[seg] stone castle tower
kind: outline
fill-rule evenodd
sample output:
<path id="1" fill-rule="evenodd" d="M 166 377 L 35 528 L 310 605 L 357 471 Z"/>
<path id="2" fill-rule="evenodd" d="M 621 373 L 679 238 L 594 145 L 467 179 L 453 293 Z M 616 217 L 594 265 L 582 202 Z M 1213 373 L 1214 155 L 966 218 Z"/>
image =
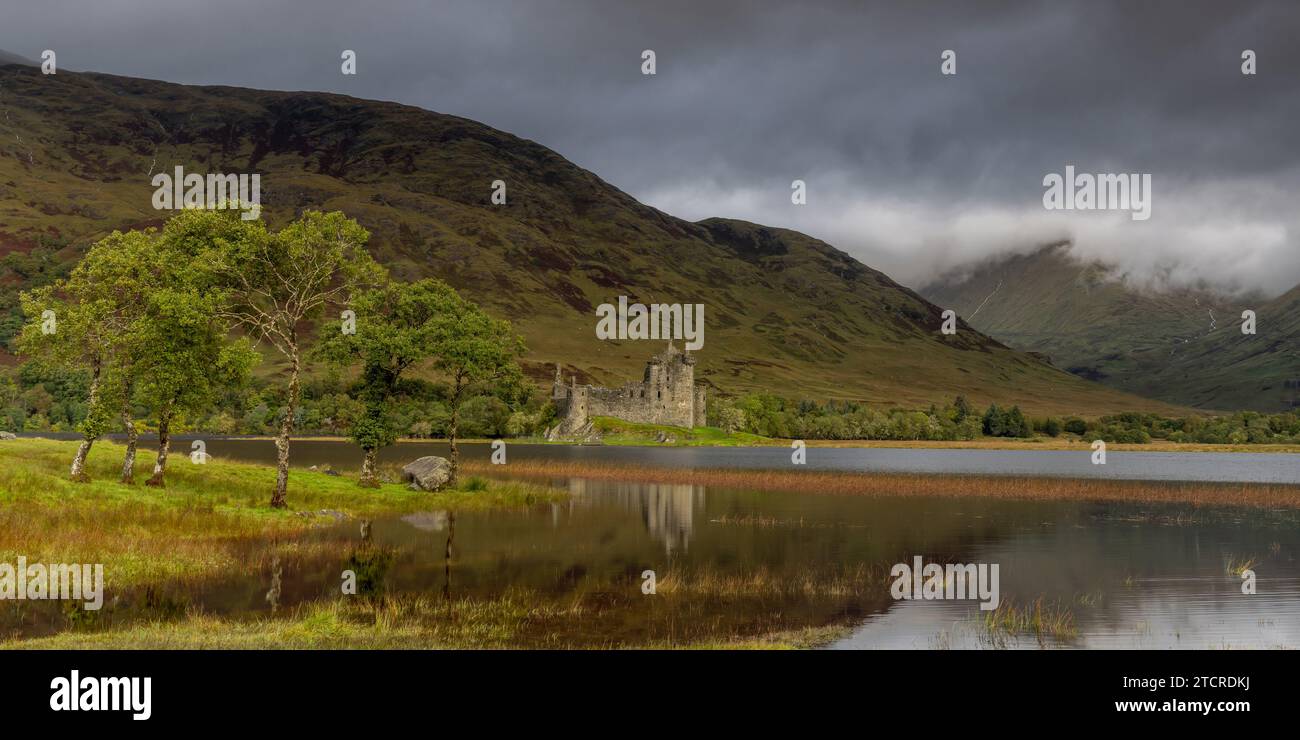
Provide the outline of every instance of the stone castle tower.
<path id="1" fill-rule="evenodd" d="M 642 381 L 628 383 L 617 389 L 588 385 L 579 386 L 573 377 L 566 386 L 557 363 L 552 399 L 556 406 L 560 425 L 553 432 L 558 435 L 571 435 L 581 430 L 593 416 L 607 416 L 631 422 L 677 426 L 689 428 L 705 425 L 705 388 L 694 383 L 695 357 L 688 351 L 678 350 L 670 340 L 666 349 L 650 359 L 646 366 Z"/>

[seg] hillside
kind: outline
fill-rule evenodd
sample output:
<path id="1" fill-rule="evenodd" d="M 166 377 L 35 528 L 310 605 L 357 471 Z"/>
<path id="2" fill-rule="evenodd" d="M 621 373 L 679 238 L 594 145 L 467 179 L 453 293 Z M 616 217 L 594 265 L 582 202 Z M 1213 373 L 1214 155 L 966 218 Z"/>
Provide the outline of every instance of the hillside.
<path id="1" fill-rule="evenodd" d="M 544 147 L 469 120 L 392 103 L 366 101 L 333 94 L 272 92 L 226 87 L 198 87 L 96 74 L 41 75 L 35 68 L 0 66 L 0 250 L 7 326 L 12 327 L 16 292 L 72 263 L 91 241 L 114 229 L 158 225 L 168 213 L 152 209 L 150 175 L 182 165 L 191 172 L 261 173 L 264 217 L 275 225 L 308 208 L 342 210 L 372 231 L 371 252 L 401 278 L 437 276 L 517 325 L 529 345 L 528 370 L 539 382 L 550 379 L 554 362 L 593 382 L 616 383 L 639 376 L 644 362 L 660 346 L 638 341 L 599 341 L 595 336 L 595 306 L 627 294 L 631 300 L 706 304 L 706 335 L 698 371 L 705 383 L 727 394 L 763 389 L 790 397 L 859 399 L 879 404 L 919 406 L 965 394 L 975 403 L 1017 403 L 1034 412 L 1097 414 L 1130 408 L 1170 409 L 1081 380 L 964 326 L 954 338 L 939 334 L 941 308 L 821 241 L 790 231 L 718 218 L 692 224 L 650 208 Z M 507 182 L 508 204 L 490 205 L 491 182 Z"/>
<path id="2" fill-rule="evenodd" d="M 1239 312 L 1223 326 L 1186 344 L 1168 362 L 1150 367 L 1147 375 L 1129 386 L 1135 391 L 1207 408 L 1277 411 L 1300 407 L 1300 289 L 1300 285 L 1287 293 L 1256 308 L 1257 333 L 1252 336 L 1241 334 Z"/>
<path id="3" fill-rule="evenodd" d="M 1279 410 L 1289 407 L 1292 394 L 1284 393 L 1283 380 L 1300 375 L 1294 360 L 1296 341 L 1300 340 L 1295 297 L 1269 302 L 1259 299 L 1232 299 L 1199 290 L 1155 291 L 1135 284 L 1110 265 L 1076 260 L 1065 243 L 988 262 L 966 273 L 937 281 L 921 291 L 940 306 L 953 308 L 976 328 L 1018 349 L 1044 353 L 1059 367 L 1119 389 L 1179 404 L 1211 409 Z M 1246 307 L 1257 311 L 1260 332 L 1253 338 L 1240 335 L 1241 312 Z"/>

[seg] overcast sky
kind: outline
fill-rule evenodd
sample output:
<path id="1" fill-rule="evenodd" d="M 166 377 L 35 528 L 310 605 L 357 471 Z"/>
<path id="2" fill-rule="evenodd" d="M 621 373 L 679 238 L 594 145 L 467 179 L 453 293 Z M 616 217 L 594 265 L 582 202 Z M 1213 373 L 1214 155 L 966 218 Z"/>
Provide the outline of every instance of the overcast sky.
<path id="1" fill-rule="evenodd" d="M 1300 4 L 1292 2 L 905 2 L 540 0 L 447 2 L 412 0 L 99 0 L 0 0 L 0 48 L 34 58 L 53 48 L 62 67 L 190 83 L 331 91 L 410 104 L 474 119 L 543 144 L 651 205 L 687 219 L 727 216 L 794 228 L 830 242 L 915 288 L 937 274 L 994 254 L 1070 237 L 1081 253 L 1117 262 L 1138 276 L 1280 292 L 1300 282 Z M 1152 174 L 1152 218 L 1136 222 L 1123 213 L 1047 211 L 1042 205 L 1043 177 L 1071 163 L 1081 172 Z M 357 51 L 358 75 L 345 78 L 339 68 L 342 49 Z M 807 205 L 790 204 L 790 184 L 796 178 L 807 181 Z M 641 52 L 656 51 L 657 75 L 641 75 Z M 956 52 L 957 75 L 940 74 L 941 52 Z M 1240 73 L 1245 48 L 1257 52 L 1257 75 Z"/>

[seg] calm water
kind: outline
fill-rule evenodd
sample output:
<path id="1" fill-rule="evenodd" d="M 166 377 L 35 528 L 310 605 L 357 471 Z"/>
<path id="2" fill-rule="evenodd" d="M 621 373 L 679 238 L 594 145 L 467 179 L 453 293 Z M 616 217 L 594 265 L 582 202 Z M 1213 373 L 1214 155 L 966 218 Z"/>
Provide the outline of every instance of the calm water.
<path id="1" fill-rule="evenodd" d="M 807 448 L 807 469 L 873 472 L 900 472 L 1192 481 L 1300 483 L 1300 453 L 1273 453 L 1108 452 L 1106 465 L 1091 464 L 1091 449 L 1081 446 L 1079 451 L 870 448 Z M 511 443 L 508 447 L 508 459 L 585 461 L 693 468 L 789 469 L 791 450 L 780 447 L 729 448 L 706 447 L 700 448 L 534 445 Z M 290 452 L 294 466 L 330 464 L 339 469 L 359 469 L 362 452 L 350 443 L 338 441 L 294 441 Z M 220 457 L 261 462 L 275 461 L 274 443 L 268 440 L 205 438 L 207 453 Z M 445 443 L 403 443 L 382 450 L 380 461 L 404 463 L 426 454 L 446 455 Z M 487 460 L 491 449 L 485 444 L 465 444 L 460 446 L 466 458 Z M 173 452 L 190 450 L 190 438 L 182 437 L 173 441 Z"/>
<path id="2" fill-rule="evenodd" d="M 638 604 L 641 571 L 684 578 L 765 576 L 780 584 L 819 574 L 913 561 L 998 564 L 1002 601 L 1048 603 L 1071 613 L 1078 635 L 1062 638 L 992 634 L 982 626 L 976 601 L 893 601 L 887 579 L 832 598 L 781 603 L 778 610 L 795 625 L 841 623 L 853 629 L 835 648 L 1187 648 L 1300 647 L 1300 512 L 1157 505 L 992 501 L 903 497 L 892 499 L 565 479 L 554 483 L 571 491 L 570 500 L 514 512 L 459 513 L 434 511 L 374 521 L 372 541 L 395 555 L 375 576 L 387 592 L 436 596 L 496 595 L 518 586 L 549 595 L 605 594 Z M 357 522 L 347 521 L 303 535 L 313 555 L 273 564 L 253 549 L 248 571 L 174 596 L 180 601 L 218 614 L 271 614 L 271 607 L 337 597 L 340 572 L 361 542 Z M 1029 468 L 1038 472 L 1096 474 L 1085 453 L 1033 452 L 809 449 L 809 468 L 1005 473 Z M 1284 455 L 1112 453 L 1109 474 L 1218 480 L 1296 480 L 1294 458 Z M 541 457 L 680 465 L 778 467 L 788 453 L 782 450 L 692 450 L 511 445 L 511 460 Z M 294 464 L 354 468 L 359 454 L 339 442 L 295 442 Z M 274 453 L 270 441 L 209 440 L 207 450 L 217 456 L 265 461 Z M 1256 594 L 1246 595 L 1227 565 L 1246 559 L 1255 560 Z M 624 616 L 594 629 L 633 634 L 646 608 L 632 605 Z M 405 444 L 385 452 L 388 460 L 401 461 L 439 451 L 439 445 Z M 467 446 L 470 457 L 486 457 L 485 446 Z M 446 559 L 446 542 L 454 534 L 454 556 Z M 713 608 L 753 609 L 738 601 Z"/>

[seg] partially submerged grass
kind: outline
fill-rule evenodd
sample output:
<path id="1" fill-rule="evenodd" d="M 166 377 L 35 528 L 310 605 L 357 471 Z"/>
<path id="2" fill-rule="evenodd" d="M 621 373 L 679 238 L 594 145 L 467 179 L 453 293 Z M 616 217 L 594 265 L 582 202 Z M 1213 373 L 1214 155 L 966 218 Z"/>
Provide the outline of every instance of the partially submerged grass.
<path id="1" fill-rule="evenodd" d="M 524 461 L 510 462 L 509 475 L 537 479 L 578 478 L 712 486 L 724 488 L 876 496 L 918 496 L 1037 500 L 1079 500 L 1109 502 L 1181 503 L 1282 508 L 1300 508 L 1300 484 L 1214 483 L 994 476 L 874 473 L 804 470 L 699 469 L 561 461 Z M 467 461 L 462 468 L 483 476 L 502 473 L 482 461 Z"/>
<path id="2" fill-rule="evenodd" d="M 194 613 L 181 620 L 159 620 L 101 632 L 70 632 L 6 645 L 28 649 L 279 649 L 488 648 L 512 646 L 520 626 L 531 621 L 563 618 L 564 607 L 538 605 L 525 595 L 510 594 L 488 601 L 460 600 L 450 610 L 432 597 L 387 600 L 382 604 L 358 599 L 305 603 L 280 618 L 233 619 Z"/>
<path id="3" fill-rule="evenodd" d="M 843 616 L 864 597 L 845 579 L 822 584 L 806 579 L 783 584 L 773 574 L 757 574 L 752 578 L 668 576 L 655 595 L 643 594 L 634 578 L 605 590 L 560 594 L 513 588 L 493 597 L 442 598 L 426 594 L 406 594 L 377 598 L 347 597 L 304 603 L 274 616 L 228 618 L 195 611 L 95 630 L 73 626 L 59 634 L 23 640 L 0 641 L 0 648 L 61 649 L 337 649 L 344 648 L 467 649 L 520 648 L 570 649 L 683 648 L 769 649 L 813 647 L 845 635 L 852 623 Z"/>
<path id="4" fill-rule="evenodd" d="M 1239 557 L 1235 555 L 1229 554 L 1225 556 L 1225 569 L 1227 574 L 1240 577 L 1247 571 L 1255 569 L 1261 562 L 1258 558 L 1250 556 Z"/>
<path id="5" fill-rule="evenodd" d="M 989 635 L 995 639 L 1009 636 L 1032 635 L 1040 639 L 1048 637 L 1058 641 L 1068 641 L 1077 637 L 1078 632 L 1072 612 L 1054 603 L 1047 603 L 1041 598 L 1022 606 L 1010 600 L 1005 600 L 995 609 L 984 614 L 981 621 Z"/>
<path id="6" fill-rule="evenodd" d="M 657 594 L 729 599 L 750 596 L 821 598 L 826 597 L 850 597 L 878 590 L 890 583 L 889 565 L 879 564 L 872 566 L 863 564 L 852 568 L 784 573 L 762 568 L 743 574 L 720 574 L 712 571 L 679 570 L 668 573 L 657 581 Z"/>

